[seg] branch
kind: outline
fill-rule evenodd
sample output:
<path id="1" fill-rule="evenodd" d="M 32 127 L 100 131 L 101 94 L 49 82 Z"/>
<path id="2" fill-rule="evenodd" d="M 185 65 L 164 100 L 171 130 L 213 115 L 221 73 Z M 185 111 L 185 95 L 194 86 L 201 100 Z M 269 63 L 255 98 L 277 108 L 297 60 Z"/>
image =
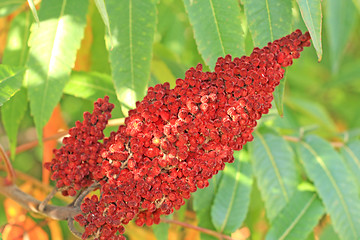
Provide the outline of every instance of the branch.
<path id="1" fill-rule="evenodd" d="M 5 163 L 5 165 L 7 173 L 7 177 L 5 178 L 6 184 L 10 184 L 14 183 L 15 179 L 16 179 L 16 175 L 9 158 L 8 157 L 3 148 L 1 144 L 0 145 L 0 154 Z"/>
<path id="2" fill-rule="evenodd" d="M 41 202 L 30 195 L 24 192 L 14 185 L 6 186 L 0 184 L 0 193 L 11 199 L 15 201 L 27 210 L 56 220 L 66 220 L 75 216 L 81 213 L 80 207 L 59 206 L 49 205 L 44 206 L 42 211 L 39 210 L 39 206 Z"/>

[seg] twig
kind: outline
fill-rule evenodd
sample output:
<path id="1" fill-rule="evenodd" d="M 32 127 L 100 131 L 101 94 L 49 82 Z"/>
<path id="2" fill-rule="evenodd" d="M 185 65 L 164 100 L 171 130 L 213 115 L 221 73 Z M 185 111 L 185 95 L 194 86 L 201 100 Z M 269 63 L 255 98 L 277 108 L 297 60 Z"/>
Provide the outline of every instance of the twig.
<path id="1" fill-rule="evenodd" d="M 80 240 L 82 237 L 82 233 L 76 230 L 74 224 L 74 218 L 70 218 L 67 220 L 69 229 L 74 235 L 75 236 L 79 238 Z"/>
<path id="2" fill-rule="evenodd" d="M 161 218 L 161 222 L 167 223 L 174 224 L 185 227 L 186 228 L 190 228 L 203 233 L 216 237 L 220 239 L 234 240 L 236 240 L 228 236 L 212 230 L 200 227 L 183 222 L 171 219 Z"/>
<path id="3" fill-rule="evenodd" d="M 92 191 L 97 188 L 101 186 L 100 185 L 99 183 L 95 183 L 93 184 L 89 187 L 84 190 L 76 199 L 77 200 L 75 200 L 73 205 L 76 207 L 80 207 L 81 203 L 86 196 Z"/>
<path id="4" fill-rule="evenodd" d="M 0 154 L 5 163 L 7 173 L 6 182 L 7 184 L 11 184 L 15 182 L 16 176 L 15 172 L 10 161 L 10 160 L 4 150 L 1 144 L 0 145 Z"/>
<path id="5" fill-rule="evenodd" d="M 46 197 L 39 205 L 38 209 L 41 213 L 43 211 L 45 207 L 48 203 L 55 195 L 58 191 L 58 189 L 56 186 Z"/>
<path id="6" fill-rule="evenodd" d="M 11 199 L 15 201 L 27 210 L 35 213 L 43 215 L 52 219 L 59 220 L 66 220 L 77 215 L 81 213 L 80 208 L 76 207 L 62 206 L 46 205 L 42 211 L 39 210 L 39 206 L 41 202 L 30 195 L 24 192 L 14 185 L 4 186 L 6 185 L 0 185 L 0 193 Z"/>

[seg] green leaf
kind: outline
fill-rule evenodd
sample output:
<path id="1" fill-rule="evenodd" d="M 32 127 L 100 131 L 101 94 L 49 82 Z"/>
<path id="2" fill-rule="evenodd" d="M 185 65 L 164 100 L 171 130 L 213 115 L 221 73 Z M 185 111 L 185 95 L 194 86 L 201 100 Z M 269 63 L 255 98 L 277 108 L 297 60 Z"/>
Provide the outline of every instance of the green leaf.
<path id="1" fill-rule="evenodd" d="M 198 226 L 208 229 L 216 231 L 216 230 L 211 220 L 211 207 L 213 203 L 222 174 L 221 172 L 209 179 L 209 186 L 203 189 L 199 189 L 192 195 L 193 199 L 193 205 L 196 215 L 198 222 Z M 218 240 L 218 238 L 206 234 L 201 232 L 201 240 Z"/>
<path id="2" fill-rule="evenodd" d="M 284 113 L 284 108 L 283 104 L 284 100 L 284 96 L 285 86 L 287 78 L 287 71 L 285 70 L 284 78 L 281 80 L 279 85 L 275 88 L 274 95 L 274 100 L 278 113 L 282 118 Z"/>
<path id="3" fill-rule="evenodd" d="M 257 180 L 258 186 L 265 204 L 267 216 L 271 222 L 274 219 L 284 206 L 288 203 L 298 184 L 298 175 L 296 168 L 294 156 L 293 152 L 288 144 L 281 136 L 269 133 L 263 134 L 257 130 L 254 134 L 254 140 L 250 146 L 251 146 L 252 157 L 254 174 Z"/>
<path id="4" fill-rule="evenodd" d="M 168 223 L 164 223 L 160 222 L 161 223 L 152 225 L 152 229 L 157 240 L 168 240 L 169 230 L 170 227 Z"/>
<path id="5" fill-rule="evenodd" d="M 96 6 L 99 12 L 108 32 L 110 40 L 112 39 L 110 25 L 109 18 L 106 7 L 104 0 L 94 0 Z M 112 42 L 110 45 L 110 48 L 112 48 Z"/>
<path id="6" fill-rule="evenodd" d="M 356 6 L 359 12 L 360 12 L 360 0 L 353 0 L 354 5 Z"/>
<path id="7" fill-rule="evenodd" d="M 111 76 L 105 74 L 94 72 L 79 72 L 73 71 L 69 81 L 66 85 L 64 89 L 64 93 L 92 101 L 96 101 L 98 98 L 102 98 L 106 95 L 110 97 L 111 101 L 116 101 L 117 97 L 115 91 L 113 87 Z"/>
<path id="8" fill-rule="evenodd" d="M 40 23 L 36 8 L 34 3 L 33 0 L 27 0 L 28 4 L 30 8 L 34 18 L 36 22 L 37 23 L 39 24 Z"/>
<path id="9" fill-rule="evenodd" d="M 292 21 L 292 2 L 288 0 L 244 0 L 244 4 L 245 12 L 247 18 L 249 29 L 256 47 L 261 47 L 265 46 L 269 42 L 275 40 L 291 33 Z"/>
<path id="10" fill-rule="evenodd" d="M 26 89 L 22 88 L 8 101 L 1 107 L 1 113 L 2 121 L 8 137 L 10 143 L 10 147 L 11 157 L 14 161 L 16 152 L 17 138 L 18 130 L 21 122 L 28 107 L 27 100 Z"/>
<path id="11" fill-rule="evenodd" d="M 195 38 L 199 51 L 205 62 L 210 68 L 214 68 L 218 57 L 230 54 L 234 57 L 240 57 L 245 54 L 244 37 L 240 20 L 241 20 L 240 9 L 239 5 L 236 0 L 230 0 L 226 1 L 220 0 L 205 0 L 201 1 L 197 0 L 184 0 L 185 6 L 188 13 L 189 19 L 193 27 Z"/>
<path id="12" fill-rule="evenodd" d="M 318 192 L 333 223 L 335 230 L 343 240 L 348 240 L 359 239 L 360 235 L 360 197 L 359 190 L 344 162 L 340 155 L 332 147 L 329 143 L 319 137 L 312 135 L 306 137 L 304 141 L 300 143 L 300 156 L 305 168 L 307 174 L 314 183 Z"/>
<path id="13" fill-rule="evenodd" d="M 2 64 L 0 64 L 0 106 L 1 106 L 13 96 L 20 88 L 22 84 L 23 76 L 24 69 L 15 69 L 9 66 Z"/>
<path id="14" fill-rule="evenodd" d="M 16 16 L 11 22 L 10 28 L 8 33 L 7 40 L 3 56 L 2 63 L 13 66 L 24 66 L 28 55 L 29 48 L 27 44 L 30 33 L 30 27 L 33 21 L 30 11 L 25 11 Z"/>
<path id="15" fill-rule="evenodd" d="M 322 45 L 321 41 L 322 23 L 322 19 L 321 0 L 297 0 L 303 20 L 306 25 L 317 53 L 318 59 L 318 61 L 321 61 L 322 57 Z"/>
<path id="16" fill-rule="evenodd" d="M 355 22 L 356 16 L 356 9 L 353 4 L 352 0 L 328 0 L 326 6 L 326 16 L 325 21 L 327 29 L 328 39 L 330 47 L 330 53 L 333 71 L 337 72 L 339 68 L 343 53 L 347 44 L 348 44 L 350 35 Z"/>
<path id="17" fill-rule="evenodd" d="M 176 80 L 175 77 L 164 61 L 154 59 L 152 62 L 151 67 L 152 74 L 162 83 L 168 82 L 170 83 L 170 87 L 174 88 L 176 84 Z"/>
<path id="18" fill-rule="evenodd" d="M 221 181 L 219 185 L 218 190 L 214 199 L 214 202 L 211 208 L 211 213 L 212 221 L 217 231 L 223 233 L 230 234 L 236 231 L 242 224 L 246 216 L 249 207 L 251 187 L 253 182 L 252 178 L 251 167 L 247 154 L 244 150 L 235 152 L 234 155 L 235 160 L 234 163 L 226 164 Z"/>
<path id="19" fill-rule="evenodd" d="M 135 107 L 135 102 L 142 99 L 144 97 L 150 78 L 150 65 L 152 57 L 152 45 L 154 40 L 154 36 L 156 23 L 156 4 L 154 1 L 134 0 L 125 1 L 110 0 L 106 1 L 112 37 L 107 36 L 108 47 L 110 50 L 110 59 L 113 79 L 117 96 L 122 105 L 124 114 L 127 114 L 127 110 Z"/>
<path id="20" fill-rule="evenodd" d="M 88 0 L 82 0 L 73 1 L 67 0 L 43 0 L 39 12 L 40 26 L 33 24 L 29 43 L 30 47 L 29 58 L 27 63 L 28 69 L 25 76 L 28 89 L 28 97 L 30 102 L 30 106 L 39 139 L 42 135 L 42 129 L 50 117 L 53 109 L 59 101 L 65 84 L 70 77 L 71 69 L 74 64 L 77 52 L 84 34 L 84 30 L 86 23 L 86 14 L 88 7 Z"/>
<path id="21" fill-rule="evenodd" d="M 266 240 L 294 240 L 305 239 L 311 233 L 321 217 L 325 213 L 324 208 L 316 193 L 308 192 L 297 191 L 290 200 L 289 202 L 278 215 L 274 220 L 272 225 L 266 237 Z"/>
<path id="22" fill-rule="evenodd" d="M 345 145 L 341 148 L 341 152 L 347 163 L 351 172 L 353 175 L 358 185 L 359 190 L 360 188 L 360 140 L 356 140 L 349 143 Z"/>
<path id="23" fill-rule="evenodd" d="M 0 2 L 0 17 L 4 17 L 11 14 L 13 12 L 17 9 L 23 4 L 25 3 L 25 0 L 5 0 Z"/>
<path id="24" fill-rule="evenodd" d="M 339 236 L 337 234 L 334 230 L 333 226 L 330 224 L 329 224 L 323 228 L 321 232 L 319 240 L 340 240 Z"/>

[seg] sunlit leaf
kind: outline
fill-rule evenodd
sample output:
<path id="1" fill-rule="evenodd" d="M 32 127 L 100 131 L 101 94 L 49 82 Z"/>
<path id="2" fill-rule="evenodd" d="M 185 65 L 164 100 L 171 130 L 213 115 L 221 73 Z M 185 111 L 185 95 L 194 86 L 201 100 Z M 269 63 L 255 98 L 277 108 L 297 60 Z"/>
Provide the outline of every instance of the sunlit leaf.
<path id="1" fill-rule="evenodd" d="M 314 135 L 311 135 L 306 137 L 304 141 L 300 143 L 300 156 L 307 174 L 314 183 L 317 191 L 324 204 L 328 214 L 329 214 L 335 230 L 343 240 L 349 240 L 358 239 L 360 236 L 360 212 L 360 198 L 359 189 L 353 179 L 353 177 L 346 166 L 338 152 L 336 152 L 328 142 Z"/>
<path id="2" fill-rule="evenodd" d="M 273 133 L 267 133 L 263 134 L 258 131 L 254 133 L 254 140 L 251 145 L 251 149 L 254 174 L 257 180 L 258 186 L 265 204 L 267 216 L 271 222 L 274 219 L 284 206 L 288 203 L 298 184 L 298 175 L 296 168 L 294 156 L 293 152 L 287 142 L 280 136 Z"/>
<path id="3" fill-rule="evenodd" d="M 33 0 L 27 0 L 28 4 L 30 8 L 34 18 L 37 23 L 39 24 L 40 20 L 39 22 L 39 19 L 35 5 Z"/>
<path id="4" fill-rule="evenodd" d="M 322 19 L 321 0 L 297 0 L 297 2 L 299 6 L 302 17 L 309 31 L 312 41 L 317 53 L 319 62 L 322 58 L 322 42 L 321 44 L 322 36 L 321 38 L 322 30 Z"/>
<path id="5" fill-rule="evenodd" d="M 310 233 L 318 223 L 319 220 L 324 213 L 324 208 L 316 193 L 309 192 L 297 191 L 293 196 L 288 203 L 278 215 L 274 220 L 272 225 L 267 234 L 266 240 L 292 240 L 305 239 Z"/>
<path id="6" fill-rule="evenodd" d="M 275 40 L 291 33 L 292 21 L 292 14 L 291 10 L 292 6 L 292 2 L 288 0 L 244 0 L 243 2 L 250 32 L 254 41 L 254 45 L 258 47 L 262 47 Z"/>
<path id="7" fill-rule="evenodd" d="M 30 47 L 29 57 L 27 63 L 28 69 L 25 77 L 28 88 L 28 97 L 30 101 L 31 112 L 34 118 L 35 125 L 37 130 L 38 137 L 42 136 L 42 128 L 49 119 L 53 109 L 59 101 L 66 82 L 69 78 L 81 40 L 82 39 L 86 22 L 86 14 L 88 6 L 88 0 L 82 0 L 73 1 L 67 0 L 43 0 L 39 12 L 40 25 L 33 25 L 29 43 Z"/>
<path id="8" fill-rule="evenodd" d="M 106 7 L 104 0 L 94 0 L 96 6 L 99 12 L 108 32 L 110 40 L 112 39 L 110 25 L 109 18 Z M 110 48 L 112 48 L 112 42 L 110 42 Z"/>
<path id="9" fill-rule="evenodd" d="M 218 57 L 222 56 L 223 58 L 226 54 L 230 54 L 234 57 L 240 57 L 245 54 L 244 38 L 240 20 L 240 8 L 236 0 L 230 0 L 226 1 L 220 0 L 208 0 L 200 1 L 184 0 L 185 6 L 188 13 L 189 19 L 193 27 L 195 39 L 200 53 L 202 56 L 206 64 L 212 69 L 215 67 L 215 63 Z"/>
<path id="10" fill-rule="evenodd" d="M 1 106 L 13 96 L 20 88 L 22 84 L 23 76 L 24 69 L 15 69 L 9 66 L 1 64 L 0 67 L 0 106 Z"/>
<path id="11" fill-rule="evenodd" d="M 243 150 L 234 153 L 235 163 L 226 164 L 221 181 L 220 182 L 211 210 L 212 221 L 218 232 L 230 234 L 240 227 L 246 216 L 248 210 L 250 199 L 250 195 L 252 183 L 252 178 L 251 167 L 247 153 Z"/>
<path id="12" fill-rule="evenodd" d="M 107 37 L 107 44 L 110 51 L 110 59 L 112 74 L 117 96 L 122 105 L 124 114 L 127 114 L 128 109 L 135 108 L 135 102 L 142 99 L 144 97 L 150 77 L 150 65 L 152 57 L 152 46 L 154 39 L 156 20 L 156 5 L 155 1 L 132 0 L 127 1 L 107 0 L 106 5 L 110 22 L 110 28 L 112 35 Z"/>

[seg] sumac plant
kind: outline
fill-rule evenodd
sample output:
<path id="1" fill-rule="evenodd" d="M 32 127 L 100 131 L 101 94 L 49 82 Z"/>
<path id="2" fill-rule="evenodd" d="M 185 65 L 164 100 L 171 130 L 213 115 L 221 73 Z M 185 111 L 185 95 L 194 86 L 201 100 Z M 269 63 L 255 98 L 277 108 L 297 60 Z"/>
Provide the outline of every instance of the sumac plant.
<path id="1" fill-rule="evenodd" d="M 236 0 L 74 0 L 8 1 L 0 4 L 0 106 L 2 121 L 0 144 L 0 193 L 6 197 L 0 199 L 0 236 L 7 240 L 24 239 L 70 239 L 73 235 L 81 239 L 155 239 L 185 239 L 208 240 L 222 239 L 285 240 L 360 240 L 360 151 L 358 111 L 359 96 L 358 71 L 360 43 L 352 34 L 357 29 L 357 1 L 313 0 L 282 1 Z M 325 19 L 327 39 L 322 36 L 322 13 Z M 10 142 L 3 142 L 3 128 Z M 325 38 L 324 60 L 322 43 Z"/>

